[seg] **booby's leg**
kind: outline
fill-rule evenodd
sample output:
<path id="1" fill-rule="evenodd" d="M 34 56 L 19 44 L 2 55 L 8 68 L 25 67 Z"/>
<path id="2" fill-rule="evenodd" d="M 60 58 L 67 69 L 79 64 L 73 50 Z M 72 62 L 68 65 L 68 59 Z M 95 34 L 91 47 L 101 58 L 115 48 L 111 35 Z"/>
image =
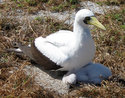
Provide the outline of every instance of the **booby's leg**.
<path id="1" fill-rule="evenodd" d="M 60 68 L 56 70 L 50 70 L 53 71 L 66 71 L 65 68 Z"/>

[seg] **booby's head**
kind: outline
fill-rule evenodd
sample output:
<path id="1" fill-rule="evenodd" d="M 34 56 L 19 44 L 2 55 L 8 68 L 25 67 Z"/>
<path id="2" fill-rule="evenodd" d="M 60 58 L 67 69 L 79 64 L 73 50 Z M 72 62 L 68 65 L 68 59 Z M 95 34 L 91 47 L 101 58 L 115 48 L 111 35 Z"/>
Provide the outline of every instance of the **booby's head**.
<path id="1" fill-rule="evenodd" d="M 75 20 L 79 23 L 82 24 L 80 23 L 87 25 L 94 25 L 104 30 L 106 30 L 106 28 L 98 21 L 93 12 L 87 9 L 83 9 L 77 12 Z"/>

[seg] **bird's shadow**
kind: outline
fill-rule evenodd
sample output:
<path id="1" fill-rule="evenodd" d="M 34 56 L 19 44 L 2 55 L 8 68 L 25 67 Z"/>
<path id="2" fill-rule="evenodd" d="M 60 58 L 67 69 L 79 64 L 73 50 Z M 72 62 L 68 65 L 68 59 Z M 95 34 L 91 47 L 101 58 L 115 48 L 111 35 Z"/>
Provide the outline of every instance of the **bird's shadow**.
<path id="1" fill-rule="evenodd" d="M 62 78 L 68 71 L 52 70 L 48 70 L 44 69 L 44 67 L 38 64 L 34 61 L 30 59 L 27 58 L 27 56 L 21 53 L 19 54 L 20 53 L 17 54 L 16 52 L 16 56 L 22 60 L 29 60 L 30 63 L 31 61 L 31 65 L 36 67 L 40 69 L 42 71 L 43 71 L 51 76 L 52 78 L 61 80 Z"/>
<path id="2" fill-rule="evenodd" d="M 61 80 L 63 77 L 67 72 L 68 71 L 63 71 L 57 70 L 59 71 L 55 70 L 56 71 L 52 70 L 54 71 L 49 70 L 45 70 L 42 66 L 38 64 L 33 61 L 31 61 L 32 65 L 36 67 L 50 75 L 52 78 Z M 107 80 L 109 81 L 113 81 L 121 84 L 125 86 L 125 80 L 120 78 L 116 76 L 112 76 Z M 79 87 L 81 85 L 88 84 L 86 83 L 77 82 L 74 86 L 74 84 L 69 86 L 71 87 L 69 88 Z M 90 85 L 101 86 L 101 84 L 95 84 L 91 83 Z"/>
<path id="3" fill-rule="evenodd" d="M 32 60 L 30 60 L 30 61 L 33 67 L 34 66 L 38 68 L 42 71 L 43 71 L 51 76 L 52 78 L 62 80 L 63 76 L 67 73 L 67 71 L 63 71 L 57 70 L 59 71 L 55 70 L 47 70 L 42 67 L 42 66 L 36 63 Z M 110 81 L 111 81 L 119 83 L 123 85 L 124 87 L 125 85 L 125 79 L 120 78 L 117 76 L 110 76 L 112 77 L 107 80 Z M 74 85 L 70 85 L 70 88 L 73 88 L 80 87 L 80 85 L 88 84 L 86 83 L 82 83 L 78 82 Z M 89 85 L 101 86 L 101 84 L 95 84 L 97 85 L 93 84 L 91 84 Z M 19 55 L 17 56 L 20 58 L 21 58 Z M 21 56 L 22 56 L 22 55 L 21 54 Z M 23 57 L 23 59 L 24 59 L 24 58 Z"/>
<path id="4" fill-rule="evenodd" d="M 44 69 L 44 67 L 38 64 L 31 60 L 30 63 L 31 61 L 32 66 L 34 66 L 45 72 L 51 76 L 52 78 L 61 80 L 63 76 L 67 73 L 67 71 L 53 70 L 48 70 Z"/>

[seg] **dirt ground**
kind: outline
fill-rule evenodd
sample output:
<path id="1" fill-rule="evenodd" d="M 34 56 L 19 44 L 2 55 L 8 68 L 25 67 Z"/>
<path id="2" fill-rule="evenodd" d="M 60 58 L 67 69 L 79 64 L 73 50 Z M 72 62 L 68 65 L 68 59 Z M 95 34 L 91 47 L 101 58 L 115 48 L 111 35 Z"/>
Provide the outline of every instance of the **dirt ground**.
<path id="1" fill-rule="evenodd" d="M 72 10 L 78 7 L 80 1 L 76 0 L 61 0 L 55 3 L 54 0 L 6 0 L 6 2 L 0 4 L 0 98 L 5 97 L 9 98 L 22 97 L 41 98 L 43 97 L 48 98 L 67 97 L 65 98 L 72 97 L 95 97 L 100 98 L 104 97 L 108 98 L 113 97 L 121 98 L 125 97 L 125 7 L 124 0 L 90 0 L 100 5 L 116 5 L 120 7 L 120 10 L 115 10 L 107 12 L 105 15 L 98 15 L 99 21 L 107 28 L 106 32 L 97 28 L 91 29 L 93 39 L 94 39 L 96 46 L 96 54 L 94 60 L 94 62 L 103 64 L 111 69 L 113 76 L 108 80 L 102 82 L 100 86 L 91 85 L 87 84 L 81 85 L 81 88 L 73 88 L 77 89 L 74 96 L 64 95 L 58 95 L 53 92 L 50 92 L 39 86 L 34 83 L 34 77 L 29 76 L 25 75 L 23 68 L 28 64 L 32 65 L 30 59 L 25 56 L 18 56 L 14 53 L 10 53 L 5 50 L 11 48 L 12 48 L 14 42 L 20 42 L 24 44 L 28 44 L 32 42 L 36 37 L 41 36 L 45 36 L 56 31 L 60 29 L 65 29 L 72 30 L 72 26 L 64 24 L 65 23 L 56 19 L 52 19 L 51 17 L 37 17 L 32 20 L 25 18 L 22 19 L 21 16 L 37 14 L 38 11 L 43 10 L 47 10 L 54 11 L 58 12 L 68 10 Z M 61 3 L 65 1 L 65 3 Z M 83 1 L 85 0 L 80 0 Z"/>

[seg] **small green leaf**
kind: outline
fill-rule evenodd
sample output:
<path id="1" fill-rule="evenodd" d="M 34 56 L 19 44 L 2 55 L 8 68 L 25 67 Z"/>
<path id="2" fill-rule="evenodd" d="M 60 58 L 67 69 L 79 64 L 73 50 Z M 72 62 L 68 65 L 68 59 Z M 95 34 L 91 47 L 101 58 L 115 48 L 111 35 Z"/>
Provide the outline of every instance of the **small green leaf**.
<path id="1" fill-rule="evenodd" d="M 125 29 L 125 25 L 123 25 L 119 26 L 123 29 Z"/>

